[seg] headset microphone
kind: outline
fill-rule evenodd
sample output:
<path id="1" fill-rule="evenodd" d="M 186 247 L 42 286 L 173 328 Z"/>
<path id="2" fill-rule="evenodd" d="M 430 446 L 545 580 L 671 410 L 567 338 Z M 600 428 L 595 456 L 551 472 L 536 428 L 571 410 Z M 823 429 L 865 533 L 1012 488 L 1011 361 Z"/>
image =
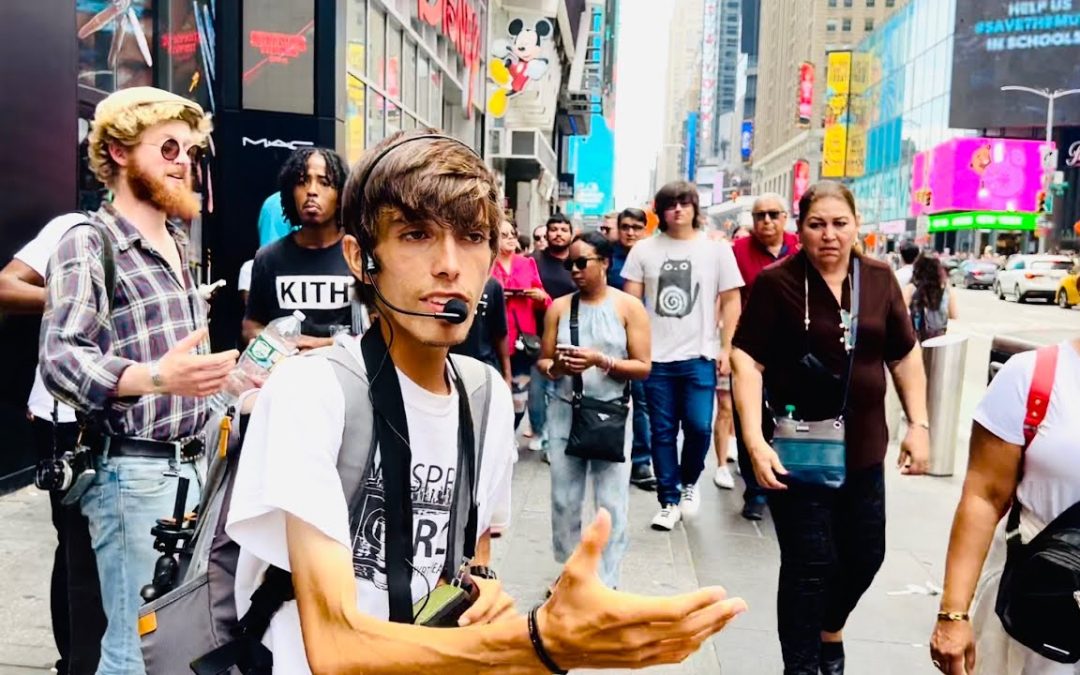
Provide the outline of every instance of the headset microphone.
<path id="1" fill-rule="evenodd" d="M 467 303 L 455 297 L 447 301 L 441 312 L 420 312 L 403 309 L 389 302 L 382 294 L 374 280 L 370 279 L 370 285 L 381 302 L 393 311 L 407 315 L 443 320 L 455 325 L 465 322 L 469 315 L 469 309 Z M 378 271 L 378 264 L 373 257 L 367 257 L 366 268 L 370 272 Z"/>

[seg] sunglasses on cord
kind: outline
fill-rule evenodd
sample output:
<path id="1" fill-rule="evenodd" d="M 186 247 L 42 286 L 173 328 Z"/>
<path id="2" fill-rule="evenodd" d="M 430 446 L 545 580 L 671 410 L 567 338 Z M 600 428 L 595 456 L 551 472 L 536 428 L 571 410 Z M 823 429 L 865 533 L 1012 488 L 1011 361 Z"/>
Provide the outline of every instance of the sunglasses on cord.
<path id="1" fill-rule="evenodd" d="M 160 152 L 163 159 L 170 162 L 174 162 L 179 157 L 181 149 L 180 143 L 174 139 L 170 138 L 164 141 L 160 147 Z M 202 153 L 202 148 L 198 145 L 193 145 L 185 151 L 193 165 L 200 160 Z M 142 143 L 145 145 L 157 145 L 152 143 Z"/>
<path id="2" fill-rule="evenodd" d="M 563 261 L 563 266 L 565 270 L 570 271 L 575 267 L 581 271 L 585 270 L 589 261 L 596 260 L 600 260 L 603 258 L 583 256 L 573 259 L 569 258 Z"/>

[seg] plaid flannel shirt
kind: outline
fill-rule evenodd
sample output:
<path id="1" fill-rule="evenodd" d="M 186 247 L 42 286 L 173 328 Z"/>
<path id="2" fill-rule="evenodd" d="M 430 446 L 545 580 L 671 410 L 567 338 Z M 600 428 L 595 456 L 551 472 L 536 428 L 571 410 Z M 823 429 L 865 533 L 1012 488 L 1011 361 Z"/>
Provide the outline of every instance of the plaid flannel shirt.
<path id="1" fill-rule="evenodd" d="M 163 441 L 183 440 L 201 432 L 210 414 L 207 399 L 164 395 L 118 398 L 117 385 L 126 367 L 158 360 L 176 343 L 207 323 L 206 308 L 187 265 L 187 235 L 170 223 L 168 228 L 181 254 L 184 282 L 181 286 L 167 261 L 150 247 L 135 227 L 121 216 L 111 204 L 106 203 L 90 217 L 109 234 L 114 246 L 116 288 L 111 310 L 106 291 L 99 230 L 85 226 L 72 228 L 61 240 L 47 267 L 47 296 L 39 343 L 41 375 L 48 391 L 83 414 L 103 419 L 107 433 Z M 199 346 L 198 353 L 210 353 L 206 343 Z"/>

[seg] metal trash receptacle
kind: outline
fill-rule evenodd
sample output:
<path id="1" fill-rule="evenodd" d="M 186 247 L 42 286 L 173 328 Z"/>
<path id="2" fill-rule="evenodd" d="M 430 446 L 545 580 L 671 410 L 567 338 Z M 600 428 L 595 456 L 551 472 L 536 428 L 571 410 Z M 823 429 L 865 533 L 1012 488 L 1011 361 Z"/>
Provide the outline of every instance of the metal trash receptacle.
<path id="1" fill-rule="evenodd" d="M 954 474 L 958 431 L 968 337 L 948 334 L 924 341 L 922 345 L 924 364 L 927 376 L 927 391 L 930 432 L 930 463 L 929 474 L 936 476 L 950 476 Z"/>

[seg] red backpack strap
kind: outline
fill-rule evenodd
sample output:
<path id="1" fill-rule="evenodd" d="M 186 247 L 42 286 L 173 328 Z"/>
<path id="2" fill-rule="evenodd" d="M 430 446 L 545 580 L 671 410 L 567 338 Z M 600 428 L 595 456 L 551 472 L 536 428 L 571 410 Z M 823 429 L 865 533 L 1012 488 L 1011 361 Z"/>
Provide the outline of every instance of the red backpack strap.
<path id="1" fill-rule="evenodd" d="M 1055 378 L 1059 349 L 1057 345 L 1040 348 L 1037 352 L 1034 372 L 1028 395 L 1026 415 L 1024 425 L 1025 450 L 1032 443 L 1047 412 Z"/>

